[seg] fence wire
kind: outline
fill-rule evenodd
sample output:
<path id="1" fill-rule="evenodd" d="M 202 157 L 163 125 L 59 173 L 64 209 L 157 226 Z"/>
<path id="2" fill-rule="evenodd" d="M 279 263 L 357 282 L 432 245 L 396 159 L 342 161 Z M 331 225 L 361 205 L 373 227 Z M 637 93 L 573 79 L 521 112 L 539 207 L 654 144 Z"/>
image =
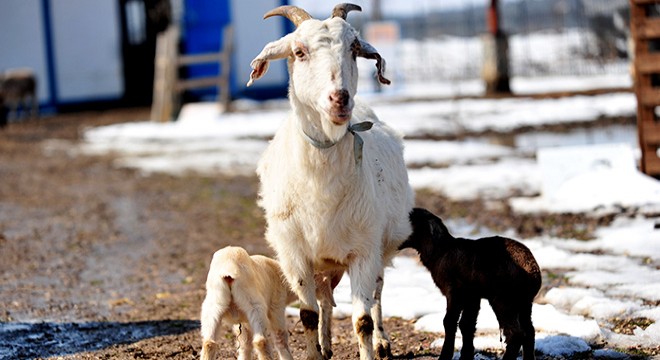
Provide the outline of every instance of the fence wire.
<path id="1" fill-rule="evenodd" d="M 509 63 L 511 76 L 533 77 L 538 76 L 579 76 L 605 74 L 623 74 L 629 72 L 629 5 L 627 0 L 500 0 L 500 25 L 509 38 Z M 474 79 L 479 77 L 482 64 L 482 42 L 480 36 L 486 32 L 486 6 L 489 1 L 484 1 L 484 5 L 469 5 L 462 8 L 439 12 L 430 12 L 412 17 L 394 19 L 400 28 L 401 40 L 395 45 L 380 44 L 379 50 L 383 47 L 397 73 L 397 77 L 405 81 Z"/>

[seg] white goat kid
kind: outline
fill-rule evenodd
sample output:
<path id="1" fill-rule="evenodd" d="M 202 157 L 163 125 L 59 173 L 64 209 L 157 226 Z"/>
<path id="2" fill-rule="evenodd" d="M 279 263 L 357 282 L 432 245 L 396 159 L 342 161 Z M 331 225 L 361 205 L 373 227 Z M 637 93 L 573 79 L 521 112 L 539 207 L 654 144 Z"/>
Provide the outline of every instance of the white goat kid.
<path id="1" fill-rule="evenodd" d="M 281 360 L 293 360 L 288 345 L 288 331 L 286 327 L 285 308 L 288 303 L 296 299 L 283 278 L 279 265 L 275 260 L 259 255 L 250 256 L 243 248 L 230 246 L 217 251 L 213 256 L 206 284 L 207 293 L 201 309 L 201 332 L 203 343 L 201 354 L 201 360 L 215 360 L 218 347 L 217 341 L 220 337 L 219 328 L 223 320 L 230 324 L 242 324 L 237 334 L 239 347 L 239 360 L 252 360 L 253 345 L 260 360 L 272 359 L 269 332 L 274 332 L 277 351 Z"/>
<path id="2" fill-rule="evenodd" d="M 303 10 L 294 6 L 279 7 L 266 14 L 265 18 L 276 15 L 285 16 L 297 26 L 295 31 L 267 45 L 251 64 L 253 69 L 248 85 L 265 74 L 270 60 L 287 59 L 290 78 L 289 95 L 292 112 L 276 133 L 260 160 L 257 171 L 261 181 L 260 206 L 264 208 L 267 222 L 266 238 L 277 254 L 284 274 L 301 301 L 301 320 L 305 329 L 308 359 L 326 359 L 332 356 L 329 339 L 322 332 L 320 347 L 318 331 L 319 308 L 316 302 L 314 275 L 324 271 L 349 270 L 353 303 L 352 320 L 362 360 L 374 358 L 374 348 L 379 357 L 386 357 L 390 352 L 389 340 L 383 329 L 380 299 L 383 283 L 383 268 L 395 254 L 398 247 L 412 231 L 407 217 L 414 203 L 414 194 L 408 183 L 401 136 L 379 120 L 368 106 L 354 99 L 357 88 L 358 71 L 355 57 L 375 58 L 379 82 L 386 84 L 390 82 L 383 76 L 384 62 L 374 48 L 359 37 L 357 31 L 345 21 L 347 12 L 360 9 L 357 5 L 341 4 L 335 7 L 332 17 L 322 21 L 314 19 Z"/>

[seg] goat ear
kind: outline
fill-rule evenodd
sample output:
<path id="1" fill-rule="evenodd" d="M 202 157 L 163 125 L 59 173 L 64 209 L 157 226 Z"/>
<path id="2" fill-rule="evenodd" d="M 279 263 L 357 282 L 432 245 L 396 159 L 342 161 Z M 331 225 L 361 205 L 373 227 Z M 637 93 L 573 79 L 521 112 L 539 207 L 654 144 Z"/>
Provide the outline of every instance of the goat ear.
<path id="1" fill-rule="evenodd" d="M 363 40 L 359 40 L 359 47 L 357 52 L 357 56 L 369 59 L 376 59 L 377 76 L 378 80 L 381 84 L 389 85 L 391 83 L 390 80 L 384 77 L 385 67 L 385 61 L 373 46 Z"/>
<path id="2" fill-rule="evenodd" d="M 433 214 L 429 213 L 430 215 L 428 225 L 430 228 L 430 233 L 433 238 L 438 239 L 446 239 L 453 238 L 448 229 L 441 219 Z"/>
<path id="3" fill-rule="evenodd" d="M 252 71 L 247 86 L 251 86 L 254 81 L 262 77 L 267 72 L 270 60 L 275 60 L 285 58 L 291 55 L 290 40 L 290 34 L 280 39 L 269 43 L 264 48 L 257 57 L 252 60 L 251 65 Z"/>

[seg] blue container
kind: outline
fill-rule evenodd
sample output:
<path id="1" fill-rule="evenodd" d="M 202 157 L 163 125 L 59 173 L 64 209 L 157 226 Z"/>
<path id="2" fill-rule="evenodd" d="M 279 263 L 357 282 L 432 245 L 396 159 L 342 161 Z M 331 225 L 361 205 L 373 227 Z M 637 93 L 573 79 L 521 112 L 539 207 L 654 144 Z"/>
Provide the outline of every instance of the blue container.
<path id="1" fill-rule="evenodd" d="M 181 54 L 195 54 L 217 52 L 222 49 L 222 29 L 235 20 L 231 18 L 231 8 L 232 0 L 184 0 L 185 9 L 182 30 Z M 286 97 L 288 84 L 284 83 L 280 86 L 270 87 L 254 86 L 249 88 L 238 86 L 234 74 L 230 72 L 230 90 L 232 98 L 247 97 L 260 100 L 266 99 Z M 180 77 L 188 79 L 219 75 L 219 64 L 201 64 L 183 67 Z M 217 88 L 210 87 L 203 89 L 197 89 L 188 91 L 184 101 L 215 100 L 218 94 Z M 282 18 L 286 31 L 292 31 L 293 27 L 288 20 Z M 281 0 L 279 4 L 284 5 L 288 4 L 288 0 Z M 235 33 L 233 37 L 240 39 L 242 35 Z M 247 1 L 245 0 L 233 0 L 237 1 Z"/>
<path id="2" fill-rule="evenodd" d="M 223 47 L 222 29 L 231 22 L 229 0 L 185 0 L 185 8 L 182 29 L 182 37 L 181 52 L 188 55 L 215 52 L 219 52 Z M 185 78 L 194 78 L 216 76 L 221 72 L 220 65 L 211 63 L 187 66 L 183 68 L 181 76 Z M 209 86 L 209 88 L 190 90 L 189 94 L 198 99 L 213 98 L 217 97 L 217 88 Z"/>

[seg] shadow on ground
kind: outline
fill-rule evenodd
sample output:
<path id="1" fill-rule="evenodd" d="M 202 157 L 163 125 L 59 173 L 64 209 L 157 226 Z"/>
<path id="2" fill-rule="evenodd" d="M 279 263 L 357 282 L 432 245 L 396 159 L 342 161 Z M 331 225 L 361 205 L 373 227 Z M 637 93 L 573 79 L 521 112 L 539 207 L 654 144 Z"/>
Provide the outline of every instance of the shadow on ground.
<path id="1" fill-rule="evenodd" d="M 163 320 L 157 321 L 127 322 L 129 323 L 110 322 L 58 323 L 50 322 L 34 323 L 0 322 L 0 359 L 27 359 L 66 355 L 102 349 L 113 345 L 134 343 L 146 339 L 160 336 L 175 335 L 199 328 L 199 321 L 185 320 Z"/>

